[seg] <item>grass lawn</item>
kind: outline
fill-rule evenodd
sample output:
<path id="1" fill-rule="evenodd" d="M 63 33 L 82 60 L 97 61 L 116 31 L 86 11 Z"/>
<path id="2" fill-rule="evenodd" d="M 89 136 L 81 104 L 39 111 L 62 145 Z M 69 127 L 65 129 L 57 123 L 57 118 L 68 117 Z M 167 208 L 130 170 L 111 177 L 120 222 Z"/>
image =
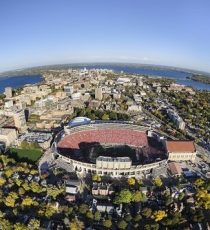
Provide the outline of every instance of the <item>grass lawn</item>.
<path id="1" fill-rule="evenodd" d="M 39 149 L 25 149 L 11 148 L 10 151 L 12 155 L 16 155 L 18 157 L 16 158 L 23 159 L 27 159 L 31 161 L 36 162 L 41 156 L 43 154 L 41 150 Z"/>

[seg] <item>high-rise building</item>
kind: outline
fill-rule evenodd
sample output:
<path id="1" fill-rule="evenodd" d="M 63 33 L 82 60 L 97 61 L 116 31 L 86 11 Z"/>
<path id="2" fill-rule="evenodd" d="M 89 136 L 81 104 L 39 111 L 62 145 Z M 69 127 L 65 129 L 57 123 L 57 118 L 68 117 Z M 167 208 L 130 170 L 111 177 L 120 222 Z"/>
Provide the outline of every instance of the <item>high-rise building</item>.
<path id="1" fill-rule="evenodd" d="M 98 88 L 96 88 L 95 91 L 95 99 L 98 100 L 102 100 L 103 98 L 102 88 L 100 87 Z"/>
<path id="2" fill-rule="evenodd" d="M 12 96 L 12 88 L 10 87 L 6 87 L 5 90 L 5 94 L 6 98 L 11 98 Z"/>

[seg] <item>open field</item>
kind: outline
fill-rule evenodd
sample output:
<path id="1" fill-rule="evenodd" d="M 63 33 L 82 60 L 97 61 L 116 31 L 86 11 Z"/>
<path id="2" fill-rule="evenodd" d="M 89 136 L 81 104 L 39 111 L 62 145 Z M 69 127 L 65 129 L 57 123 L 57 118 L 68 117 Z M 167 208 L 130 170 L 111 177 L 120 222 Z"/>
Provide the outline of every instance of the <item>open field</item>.
<path id="1" fill-rule="evenodd" d="M 11 149 L 10 150 L 11 154 L 15 156 L 19 159 L 27 159 L 31 161 L 35 162 L 41 157 L 42 153 L 43 152 L 39 149 L 23 149 L 13 148 Z"/>

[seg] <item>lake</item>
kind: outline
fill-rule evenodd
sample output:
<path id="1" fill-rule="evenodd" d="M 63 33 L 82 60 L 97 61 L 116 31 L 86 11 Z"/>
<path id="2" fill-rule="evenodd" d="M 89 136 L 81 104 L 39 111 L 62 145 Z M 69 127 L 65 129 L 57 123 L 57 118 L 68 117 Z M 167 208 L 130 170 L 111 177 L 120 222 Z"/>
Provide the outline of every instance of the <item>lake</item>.
<path id="1" fill-rule="evenodd" d="M 164 77 L 176 80 L 177 83 L 192 87 L 199 90 L 209 90 L 210 92 L 210 84 L 200 83 L 202 82 L 197 82 L 186 78 L 192 75 L 193 74 L 186 71 L 168 68 L 164 67 L 164 68 L 155 67 L 151 66 L 129 65 L 129 64 L 124 65 L 120 64 L 71 64 L 70 63 L 69 68 L 82 68 L 86 67 L 88 69 L 96 68 L 107 69 L 111 69 L 118 72 L 122 71 L 126 73 L 133 74 L 138 74 L 154 76 L 160 77 Z M 21 76 L 8 76 L 0 77 L 0 93 L 3 93 L 5 88 L 9 86 L 15 89 L 23 86 L 26 84 L 33 84 L 41 82 L 43 79 L 41 75 L 25 75 Z"/>
<path id="2" fill-rule="evenodd" d="M 180 70 L 176 70 L 168 68 L 157 68 L 149 66 L 145 66 L 123 65 L 119 65 L 115 64 L 115 65 L 108 64 L 100 65 L 102 64 L 97 64 L 95 65 L 81 65 L 81 67 L 85 67 L 88 69 L 94 68 L 111 69 L 118 72 L 122 71 L 126 73 L 133 74 L 137 74 L 148 75 L 153 76 L 164 77 L 176 80 L 177 83 L 192 87 L 199 90 L 209 90 L 210 92 L 210 84 L 200 83 L 202 82 L 197 82 L 186 78 L 192 75 L 192 73 L 187 72 Z"/>
<path id="3" fill-rule="evenodd" d="M 5 87 L 12 87 L 14 89 L 22 87 L 26 84 L 35 84 L 41 82 L 43 79 L 41 75 L 23 75 L 21 76 L 4 76 L 0 77 L 0 93 L 3 93 L 5 89 Z"/>

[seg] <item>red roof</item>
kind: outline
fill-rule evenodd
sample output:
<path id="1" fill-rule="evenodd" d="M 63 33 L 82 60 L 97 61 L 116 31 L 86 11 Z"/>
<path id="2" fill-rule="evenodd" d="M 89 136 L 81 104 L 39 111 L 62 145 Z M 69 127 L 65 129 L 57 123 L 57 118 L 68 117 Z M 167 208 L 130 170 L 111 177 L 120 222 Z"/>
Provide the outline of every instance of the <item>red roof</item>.
<path id="1" fill-rule="evenodd" d="M 189 153 L 196 152 L 196 150 L 195 146 L 194 141 L 166 141 L 166 147 L 168 152 L 173 153 Z"/>

